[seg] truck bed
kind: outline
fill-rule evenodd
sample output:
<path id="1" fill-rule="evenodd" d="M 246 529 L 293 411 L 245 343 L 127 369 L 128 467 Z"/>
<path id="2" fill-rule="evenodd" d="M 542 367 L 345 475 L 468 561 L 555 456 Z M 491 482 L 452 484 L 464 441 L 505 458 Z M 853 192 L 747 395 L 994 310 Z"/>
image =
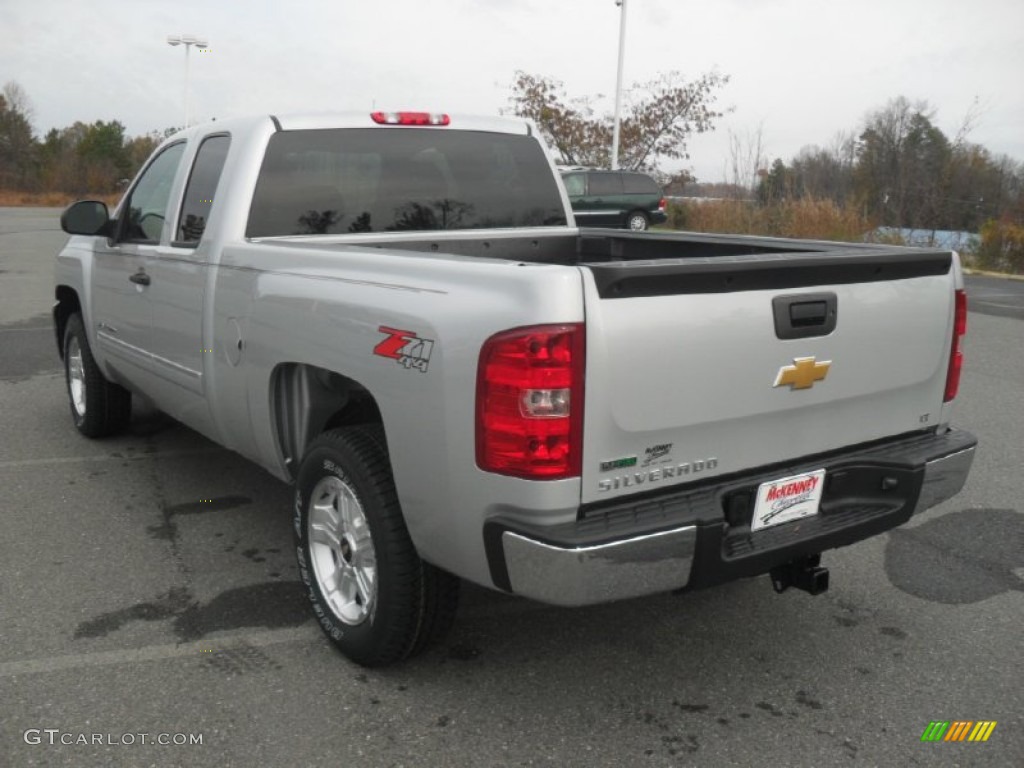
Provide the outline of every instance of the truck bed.
<path id="1" fill-rule="evenodd" d="M 874 244 L 680 232 L 634 233 L 616 230 L 580 228 L 553 233 L 539 229 L 527 235 L 520 231 L 493 231 L 483 235 L 472 231 L 460 232 L 448 231 L 429 234 L 419 232 L 396 236 L 372 234 L 291 238 L 274 238 L 318 248 L 338 245 L 446 254 L 568 266 L 598 267 L 603 275 L 616 274 L 605 265 L 617 264 L 619 273 L 636 266 L 638 274 L 662 276 L 679 271 L 678 266 L 688 273 L 723 270 L 735 272 L 761 268 L 824 267 L 838 260 L 847 266 L 873 264 L 882 271 L 869 270 L 856 277 L 878 274 L 876 279 L 897 279 L 903 274 L 915 277 L 923 267 L 935 275 L 948 271 L 951 257 L 948 251 Z M 704 270 L 697 263 L 709 265 Z M 729 268 L 727 264 L 743 265 Z"/>

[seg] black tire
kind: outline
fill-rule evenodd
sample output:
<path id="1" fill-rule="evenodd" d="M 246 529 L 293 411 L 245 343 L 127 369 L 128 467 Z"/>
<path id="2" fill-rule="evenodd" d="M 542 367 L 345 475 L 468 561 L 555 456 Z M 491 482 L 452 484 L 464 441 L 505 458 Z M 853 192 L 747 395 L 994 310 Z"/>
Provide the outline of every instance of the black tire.
<path id="1" fill-rule="evenodd" d="M 455 620 L 459 580 L 421 560 L 409 536 L 398 501 L 382 428 L 375 424 L 331 429 L 312 442 L 298 473 L 294 522 L 299 572 L 314 613 L 325 635 L 351 660 L 368 668 L 394 663 L 423 650 L 441 638 Z M 343 506 L 354 521 L 333 528 L 332 516 L 343 522 Z M 320 532 L 315 543 L 310 536 L 314 527 Z M 324 535 L 328 528 L 334 536 Z"/>
<path id="2" fill-rule="evenodd" d="M 68 318 L 63 341 L 65 376 L 70 408 L 74 423 L 79 432 L 90 438 L 99 438 L 114 434 L 124 429 L 131 419 L 131 392 L 105 378 L 96 363 L 90 348 L 81 314 L 75 313 Z"/>
<path id="3" fill-rule="evenodd" d="M 423 594 L 425 603 L 421 627 L 409 656 L 414 656 L 440 642 L 450 631 L 455 621 L 459 599 L 461 581 L 453 575 L 428 563 L 423 562 Z"/>
<path id="4" fill-rule="evenodd" d="M 626 221 L 626 228 L 632 231 L 646 231 L 649 227 L 649 219 L 646 213 L 639 211 L 633 211 L 628 214 Z"/>

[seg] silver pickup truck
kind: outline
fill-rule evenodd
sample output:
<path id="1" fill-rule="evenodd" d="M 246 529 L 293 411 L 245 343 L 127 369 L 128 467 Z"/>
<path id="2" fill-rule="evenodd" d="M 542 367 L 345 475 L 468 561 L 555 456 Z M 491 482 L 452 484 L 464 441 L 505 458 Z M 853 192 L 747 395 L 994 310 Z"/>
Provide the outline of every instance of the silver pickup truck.
<path id="1" fill-rule="evenodd" d="M 818 594 L 829 586 L 820 553 L 884 532 L 961 490 L 977 441 L 949 424 L 961 368 L 966 306 L 958 257 L 950 252 L 853 244 L 576 228 L 564 189 L 535 129 L 525 121 L 379 111 L 373 114 L 270 116 L 195 126 L 164 141 L 138 175 L 111 217 L 104 204 L 85 200 L 66 209 L 61 224 L 72 237 L 57 259 L 54 319 L 74 424 L 88 438 L 112 434 L 129 420 L 133 392 L 205 436 L 247 457 L 295 488 L 294 522 L 298 568 L 318 622 L 345 655 L 366 666 L 395 662 L 437 641 L 454 621 L 460 579 L 554 604 L 584 605 L 769 573 L 776 591 L 794 587 Z"/>

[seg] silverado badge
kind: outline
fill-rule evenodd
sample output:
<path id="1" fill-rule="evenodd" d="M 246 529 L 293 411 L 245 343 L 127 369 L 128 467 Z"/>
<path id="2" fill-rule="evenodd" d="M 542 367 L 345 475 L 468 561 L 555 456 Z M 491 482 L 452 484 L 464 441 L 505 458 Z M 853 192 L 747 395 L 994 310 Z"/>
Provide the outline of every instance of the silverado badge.
<path id="1" fill-rule="evenodd" d="M 831 365 L 831 361 L 816 362 L 815 356 L 795 358 L 792 365 L 785 365 L 780 368 L 773 387 L 788 386 L 793 390 L 811 388 L 815 382 L 825 380 Z"/>

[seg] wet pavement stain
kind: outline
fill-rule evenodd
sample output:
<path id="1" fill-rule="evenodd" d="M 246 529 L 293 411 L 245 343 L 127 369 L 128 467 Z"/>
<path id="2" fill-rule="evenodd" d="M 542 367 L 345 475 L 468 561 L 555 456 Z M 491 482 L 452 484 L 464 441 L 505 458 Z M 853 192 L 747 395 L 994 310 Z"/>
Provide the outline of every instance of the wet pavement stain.
<path id="1" fill-rule="evenodd" d="M 222 511 L 239 507 L 252 503 L 252 499 L 246 496 L 234 495 L 225 496 L 168 506 L 163 509 L 168 518 L 180 515 L 199 514 L 210 512 Z"/>
<path id="2" fill-rule="evenodd" d="M 672 706 L 681 710 L 681 711 L 693 713 L 705 711 L 709 709 L 709 705 L 705 704 L 697 704 L 683 703 L 673 699 Z"/>
<path id="3" fill-rule="evenodd" d="M 184 640 L 197 640 L 214 631 L 248 628 L 274 629 L 299 626 L 308 621 L 311 615 L 304 600 L 301 581 L 276 581 L 257 584 L 225 591 L 205 605 L 192 605 L 174 620 L 174 629 L 177 635 Z"/>
<path id="4" fill-rule="evenodd" d="M 229 495 L 221 497 L 207 499 L 173 505 L 164 505 L 162 509 L 163 519 L 159 524 L 147 527 L 147 531 L 153 538 L 175 542 L 178 534 L 177 525 L 173 519 L 178 516 L 223 511 L 253 503 L 249 497 L 237 495 Z"/>
<path id="5" fill-rule="evenodd" d="M 256 548 L 248 548 L 250 549 L 243 550 L 241 554 L 245 557 L 249 559 L 254 562 L 265 562 L 266 558 L 261 556 L 259 556 L 260 550 Z"/>
<path id="6" fill-rule="evenodd" d="M 913 528 L 891 530 L 885 552 L 885 571 L 891 583 L 900 590 L 922 599 L 944 604 L 961 604 L 978 602 L 1008 591 L 1024 591 L 1024 581 L 1018 575 L 1024 567 L 1024 515 L 1014 510 L 981 508 L 952 512 Z"/>
<path id="7" fill-rule="evenodd" d="M 803 706 L 816 710 L 824 709 L 822 704 L 819 700 L 812 698 L 805 690 L 798 690 L 795 696 L 795 701 Z"/>
<path id="8" fill-rule="evenodd" d="M 74 639 L 103 637 L 119 629 L 130 621 L 154 621 L 171 618 L 178 615 L 192 603 L 192 598 L 188 590 L 183 588 L 173 588 L 153 601 L 142 602 L 126 608 L 102 614 L 79 624 L 74 633 Z"/>
<path id="9" fill-rule="evenodd" d="M 301 583 L 297 581 L 275 581 L 227 590 L 204 605 L 195 600 L 187 588 L 173 588 L 156 599 L 102 614 L 79 624 L 73 635 L 75 639 L 103 637 L 121 628 L 130 621 L 155 621 L 173 619 L 173 631 L 181 641 L 192 641 L 200 639 L 212 632 L 248 628 L 274 629 L 300 626 L 311 618 L 302 596 Z"/>
<path id="10" fill-rule="evenodd" d="M 756 703 L 755 706 L 759 709 L 769 712 L 772 716 L 781 717 L 785 714 L 774 705 L 768 702 L 761 701 Z"/>

